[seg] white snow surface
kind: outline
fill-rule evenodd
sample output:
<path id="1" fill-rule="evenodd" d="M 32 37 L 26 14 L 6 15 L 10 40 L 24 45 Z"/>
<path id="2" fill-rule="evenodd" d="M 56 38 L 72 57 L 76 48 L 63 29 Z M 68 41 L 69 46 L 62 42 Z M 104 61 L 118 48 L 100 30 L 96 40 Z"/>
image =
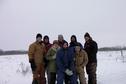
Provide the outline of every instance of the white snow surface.
<path id="1" fill-rule="evenodd" d="M 126 57 L 125 59 L 126 55 L 126 51 L 123 51 L 123 53 L 124 57 L 121 56 L 121 52 L 117 51 L 111 51 L 107 52 L 98 52 L 97 56 L 98 60 L 97 75 L 97 80 L 98 84 L 126 84 Z M 28 61 L 28 56 L 26 55 L 8 55 L 4 56 L 0 56 L 0 84 L 31 84 L 32 80 L 32 74 L 29 62 Z"/>

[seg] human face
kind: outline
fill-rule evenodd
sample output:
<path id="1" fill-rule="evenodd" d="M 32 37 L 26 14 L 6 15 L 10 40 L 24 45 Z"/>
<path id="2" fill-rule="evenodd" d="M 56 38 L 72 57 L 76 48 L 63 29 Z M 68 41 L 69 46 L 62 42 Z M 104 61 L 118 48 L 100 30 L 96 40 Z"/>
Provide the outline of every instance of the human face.
<path id="1" fill-rule="evenodd" d="M 41 39 L 43 38 L 40 37 L 36 38 L 37 43 L 38 42 L 41 42 L 43 40 Z"/>
<path id="2" fill-rule="evenodd" d="M 49 39 L 44 39 L 44 42 L 47 43 L 49 42 Z"/>
<path id="3" fill-rule="evenodd" d="M 58 36 L 58 39 L 61 43 L 63 41 L 63 37 L 62 36 Z"/>
<path id="4" fill-rule="evenodd" d="M 71 42 L 75 42 L 75 38 L 73 36 L 71 39 Z"/>
<path id="5" fill-rule="evenodd" d="M 75 49 L 76 52 L 79 52 L 81 50 L 80 46 L 76 46 Z"/>
<path id="6" fill-rule="evenodd" d="M 54 44 L 55 48 L 59 48 L 59 45 L 58 44 Z"/>
<path id="7" fill-rule="evenodd" d="M 87 41 L 91 38 L 87 37 L 84 37 L 86 42 Z"/>
<path id="8" fill-rule="evenodd" d="M 68 47 L 67 43 L 64 43 L 63 46 L 64 50 L 65 49 Z"/>

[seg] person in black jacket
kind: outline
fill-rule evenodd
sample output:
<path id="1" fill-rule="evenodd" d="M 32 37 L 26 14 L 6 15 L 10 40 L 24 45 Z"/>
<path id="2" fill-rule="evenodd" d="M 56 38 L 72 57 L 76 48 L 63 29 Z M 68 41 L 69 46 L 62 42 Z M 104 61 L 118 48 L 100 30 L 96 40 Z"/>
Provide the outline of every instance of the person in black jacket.
<path id="1" fill-rule="evenodd" d="M 87 52 L 88 56 L 88 60 L 89 60 L 87 65 L 86 66 L 86 71 L 88 75 L 88 84 L 97 84 L 96 74 L 97 62 L 97 54 L 98 48 L 97 43 L 93 40 L 92 39 L 92 38 L 89 33 L 85 33 L 84 38 L 85 39 L 84 50 Z"/>

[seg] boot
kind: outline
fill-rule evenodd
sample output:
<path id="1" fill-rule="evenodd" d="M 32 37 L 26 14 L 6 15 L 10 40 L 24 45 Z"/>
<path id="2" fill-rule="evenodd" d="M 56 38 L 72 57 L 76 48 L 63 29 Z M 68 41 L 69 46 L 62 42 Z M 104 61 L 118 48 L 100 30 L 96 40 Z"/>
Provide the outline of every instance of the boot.
<path id="1" fill-rule="evenodd" d="M 33 80 L 32 83 L 33 84 L 38 84 L 38 81 L 37 80 Z"/>

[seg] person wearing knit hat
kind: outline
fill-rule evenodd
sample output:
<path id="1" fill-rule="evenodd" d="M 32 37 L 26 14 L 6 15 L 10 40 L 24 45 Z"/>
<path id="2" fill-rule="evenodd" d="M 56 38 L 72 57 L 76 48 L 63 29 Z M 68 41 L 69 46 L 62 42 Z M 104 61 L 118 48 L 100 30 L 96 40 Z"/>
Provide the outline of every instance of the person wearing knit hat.
<path id="1" fill-rule="evenodd" d="M 28 52 L 29 62 L 30 63 L 33 75 L 33 79 L 32 84 L 46 84 L 45 72 L 44 61 L 43 61 L 45 54 L 44 55 L 45 51 L 45 46 L 42 42 L 42 36 L 39 32 L 36 36 L 36 41 L 34 43 L 30 44 Z"/>
<path id="2" fill-rule="evenodd" d="M 36 42 L 37 42 L 41 43 L 42 41 L 42 36 L 39 32 L 36 36 Z"/>
<path id="3" fill-rule="evenodd" d="M 97 67 L 97 54 L 98 48 L 97 44 L 92 38 L 89 33 L 85 33 L 84 38 L 85 39 L 84 50 L 87 52 L 88 56 L 88 62 L 86 66 L 86 71 L 88 75 L 88 84 L 97 84 L 97 77 L 96 73 Z"/>
<path id="4" fill-rule="evenodd" d="M 39 32 L 36 36 L 37 39 L 39 37 L 42 38 L 42 36 Z"/>

